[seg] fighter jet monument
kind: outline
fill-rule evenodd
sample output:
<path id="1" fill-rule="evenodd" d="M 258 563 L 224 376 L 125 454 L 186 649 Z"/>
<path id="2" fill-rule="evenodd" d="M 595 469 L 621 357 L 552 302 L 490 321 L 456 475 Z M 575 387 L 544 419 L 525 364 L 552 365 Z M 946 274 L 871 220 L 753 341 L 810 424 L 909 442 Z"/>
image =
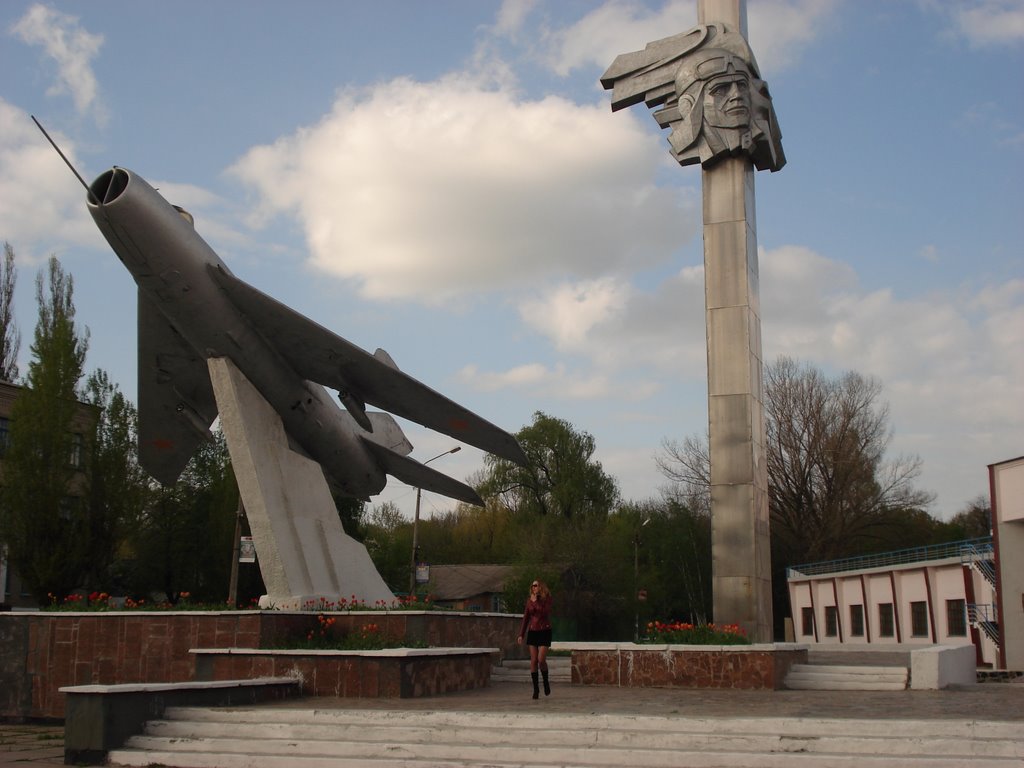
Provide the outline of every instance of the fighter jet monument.
<path id="1" fill-rule="evenodd" d="M 54 147 L 87 189 L 87 207 L 98 228 L 138 285 L 138 443 L 140 465 L 160 483 L 174 484 L 219 413 L 267 590 L 261 604 L 290 609 L 354 596 L 370 605 L 394 599 L 362 545 L 343 533 L 330 490 L 365 500 L 383 490 L 387 474 L 409 485 L 473 504 L 483 504 L 474 489 L 409 457 L 412 447 L 391 413 L 516 463 L 526 464 L 526 455 L 510 434 L 401 371 L 385 351 L 367 352 L 237 278 L 197 232 L 191 215 L 168 202 L 138 174 L 121 167 L 111 168 L 87 186 L 55 143 Z M 337 401 L 323 387 L 337 390 Z M 388 411 L 367 411 L 368 404 Z"/>

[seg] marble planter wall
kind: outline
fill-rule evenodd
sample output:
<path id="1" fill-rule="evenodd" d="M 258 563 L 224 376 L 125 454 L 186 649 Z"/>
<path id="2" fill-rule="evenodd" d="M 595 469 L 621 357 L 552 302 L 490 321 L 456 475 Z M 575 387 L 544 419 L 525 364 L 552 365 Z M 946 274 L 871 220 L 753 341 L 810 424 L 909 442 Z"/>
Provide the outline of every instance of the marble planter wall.
<path id="1" fill-rule="evenodd" d="M 780 690 L 788 670 L 794 663 L 807 663 L 807 646 L 784 644 L 768 644 L 739 646 L 647 645 L 628 643 L 586 644 L 572 644 L 572 683 L 584 685 L 611 685 L 625 687 L 658 687 Z"/>

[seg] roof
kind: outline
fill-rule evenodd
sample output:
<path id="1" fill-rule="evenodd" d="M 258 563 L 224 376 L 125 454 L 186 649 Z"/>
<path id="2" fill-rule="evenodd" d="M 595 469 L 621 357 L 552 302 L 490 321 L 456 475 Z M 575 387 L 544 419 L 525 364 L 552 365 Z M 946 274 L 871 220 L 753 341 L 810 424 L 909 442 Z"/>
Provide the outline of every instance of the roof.
<path id="1" fill-rule="evenodd" d="M 431 565 L 429 588 L 434 600 L 459 600 L 487 593 L 501 593 L 506 580 L 516 572 L 516 566 L 508 565 L 478 564 L 462 564 L 458 565 Z"/>
<path id="2" fill-rule="evenodd" d="M 972 562 L 978 559 L 991 559 L 993 550 L 992 536 L 972 539 L 860 556 L 787 567 L 787 579 L 815 576 L 843 572 L 881 568 L 895 568 L 932 561 L 958 559 L 962 562 Z"/>

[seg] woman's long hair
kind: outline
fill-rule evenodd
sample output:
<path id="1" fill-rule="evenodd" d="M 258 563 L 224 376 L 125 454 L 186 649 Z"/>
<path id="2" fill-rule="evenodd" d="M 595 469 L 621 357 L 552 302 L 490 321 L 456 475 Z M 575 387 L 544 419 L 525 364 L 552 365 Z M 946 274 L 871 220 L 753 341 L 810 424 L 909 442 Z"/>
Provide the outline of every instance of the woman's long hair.
<path id="1" fill-rule="evenodd" d="M 546 583 L 538 579 L 534 581 L 538 584 L 538 599 L 546 599 L 551 597 L 551 592 Z M 532 588 L 532 581 L 531 586 Z"/>

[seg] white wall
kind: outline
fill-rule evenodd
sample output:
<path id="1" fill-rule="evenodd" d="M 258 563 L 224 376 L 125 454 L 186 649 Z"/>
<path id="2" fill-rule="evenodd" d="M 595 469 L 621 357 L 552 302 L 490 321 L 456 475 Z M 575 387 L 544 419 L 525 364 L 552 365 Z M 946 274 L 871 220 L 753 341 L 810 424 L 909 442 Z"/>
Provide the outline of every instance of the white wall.
<path id="1" fill-rule="evenodd" d="M 1024 670 L 1024 457 L 990 466 L 994 537 L 996 547 L 1000 590 L 999 620 L 1005 668 L 1013 670 Z"/>

